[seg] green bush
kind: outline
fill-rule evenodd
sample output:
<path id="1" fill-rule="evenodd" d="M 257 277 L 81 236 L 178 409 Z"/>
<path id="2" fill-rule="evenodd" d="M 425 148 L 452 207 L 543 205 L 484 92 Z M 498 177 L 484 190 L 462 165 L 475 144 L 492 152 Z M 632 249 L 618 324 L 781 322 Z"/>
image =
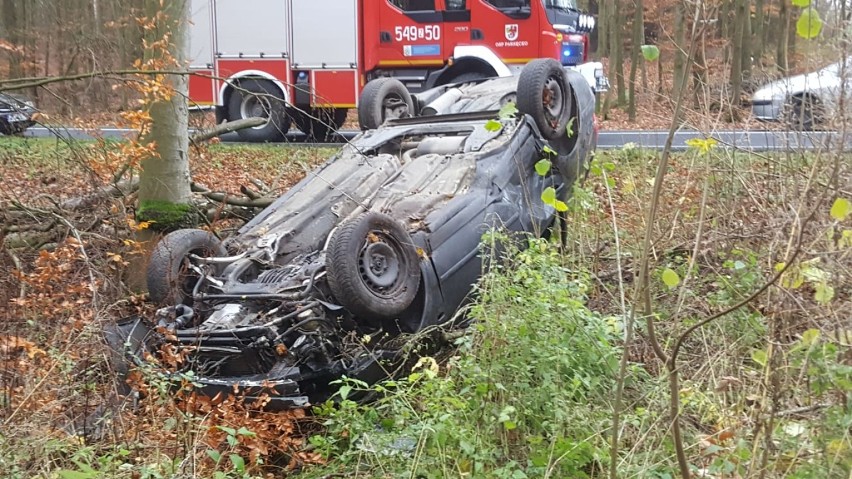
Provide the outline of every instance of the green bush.
<path id="1" fill-rule="evenodd" d="M 523 252 L 508 246 L 500 257 L 492 254 L 490 267 L 477 289 L 477 299 L 467 313 L 475 321 L 464 336 L 456 340 L 457 353 L 440 367 L 433 358 L 422 358 L 408 376 L 374 386 L 343 379 L 337 403 L 329 402 L 315 409 L 327 427 L 325 434 L 312 437 L 310 442 L 331 461 L 330 467 L 381 472 L 381 477 L 506 477 L 585 477 L 606 453 L 604 434 L 608 426 L 608 396 L 612 390 L 619 352 L 613 343 L 620 333 L 621 322 L 595 314 L 583 305 L 590 278 L 586 274 L 565 269 L 559 247 L 545 240 L 531 240 Z M 378 400 L 361 406 L 350 399 L 358 389 L 378 393 Z M 486 244 L 505 244 L 504 238 L 497 234 L 486 236 Z"/>

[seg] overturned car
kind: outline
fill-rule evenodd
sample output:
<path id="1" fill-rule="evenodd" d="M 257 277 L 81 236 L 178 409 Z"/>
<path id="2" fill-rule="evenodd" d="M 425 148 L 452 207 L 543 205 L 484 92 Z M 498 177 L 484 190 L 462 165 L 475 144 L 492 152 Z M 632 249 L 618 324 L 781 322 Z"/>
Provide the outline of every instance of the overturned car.
<path id="1" fill-rule="evenodd" d="M 187 352 L 194 382 L 208 395 L 238 390 L 251 399 L 263 394 L 270 407 L 299 407 L 328 396 L 329 382 L 344 375 L 371 382 L 382 378 L 399 354 L 397 337 L 448 321 L 465 301 L 483 269 L 478 250 L 483 232 L 493 227 L 537 235 L 544 234 L 557 216 L 554 207 L 541 198 L 548 187 L 565 200 L 573 182 L 584 174 L 595 142 L 593 92 L 583 77 L 551 60 L 536 60 L 527 65 L 519 76 L 448 85 L 411 96 L 398 81 L 387 78 L 375 80 L 366 86 L 358 114 L 365 131 L 224 242 L 203 230 L 179 230 L 164 237 L 152 253 L 147 274 L 151 300 L 162 306 L 155 318 L 129 318 L 111 332 L 132 359 L 167 342 Z M 554 167 L 542 175 L 534 164 L 547 157 Z"/>

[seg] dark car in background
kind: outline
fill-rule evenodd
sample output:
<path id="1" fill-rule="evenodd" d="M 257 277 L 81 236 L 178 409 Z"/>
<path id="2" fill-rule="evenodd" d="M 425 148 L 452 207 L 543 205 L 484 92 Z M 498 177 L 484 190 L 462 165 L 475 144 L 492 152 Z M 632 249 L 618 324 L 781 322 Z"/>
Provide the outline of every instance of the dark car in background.
<path id="1" fill-rule="evenodd" d="M 566 200 L 575 181 L 585 175 L 595 143 L 594 96 L 584 77 L 552 60 L 534 60 L 517 76 L 448 84 L 412 96 L 397 79 L 379 78 L 366 85 L 358 113 L 364 131 L 225 241 L 205 230 L 181 229 L 165 236 L 153 250 L 147 272 L 150 298 L 161 307 L 155 318 L 127 318 L 107 333 L 112 343 L 138 365 L 146 350 L 154 354 L 164 344 L 188 353 L 181 373 L 192 371 L 193 382 L 210 396 L 240 392 L 251 398 L 267 392 L 270 407 L 300 407 L 329 395 L 329 382 L 344 375 L 370 382 L 384 378 L 400 358 L 400 338 L 449 321 L 468 298 L 482 271 L 481 238 L 489 229 L 500 228 L 514 235 L 545 235 L 557 216 L 554 199 Z M 550 169 L 536 167 L 542 159 L 549 159 Z"/>
<path id="2" fill-rule="evenodd" d="M 14 94 L 9 94 L 0 92 L 0 134 L 8 135 L 19 134 L 24 132 L 28 128 L 34 124 L 33 116 L 37 111 L 33 102 L 25 96 Z"/>

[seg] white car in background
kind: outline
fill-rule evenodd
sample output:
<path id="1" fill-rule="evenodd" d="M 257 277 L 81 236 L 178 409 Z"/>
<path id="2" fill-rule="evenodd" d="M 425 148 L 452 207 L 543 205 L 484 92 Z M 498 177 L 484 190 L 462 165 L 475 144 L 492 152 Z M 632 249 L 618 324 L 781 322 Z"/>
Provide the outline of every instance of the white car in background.
<path id="1" fill-rule="evenodd" d="M 753 116 L 760 120 L 786 122 L 791 129 L 808 130 L 834 119 L 839 119 L 852 110 L 849 104 L 852 99 L 852 56 L 843 61 L 837 62 L 814 72 L 783 78 L 764 85 L 753 94 L 751 101 Z"/>

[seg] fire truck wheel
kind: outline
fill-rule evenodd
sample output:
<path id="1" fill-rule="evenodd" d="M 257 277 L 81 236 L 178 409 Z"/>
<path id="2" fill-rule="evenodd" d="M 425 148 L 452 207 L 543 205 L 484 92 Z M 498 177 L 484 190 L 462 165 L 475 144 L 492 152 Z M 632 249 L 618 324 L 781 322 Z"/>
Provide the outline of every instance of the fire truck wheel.
<path id="1" fill-rule="evenodd" d="M 465 73 L 462 73 L 452 78 L 448 83 L 460 83 L 471 82 L 485 79 L 490 77 L 482 73 L 476 72 L 469 72 Z"/>
<path id="2" fill-rule="evenodd" d="M 560 63 L 553 59 L 536 59 L 526 65 L 523 69 L 518 80 L 517 99 L 517 107 L 521 112 L 532 116 L 544 137 L 548 139 L 557 139 L 565 137 L 572 110 L 572 101 L 573 94 L 566 79 L 565 74 Z"/>
<path id="3" fill-rule="evenodd" d="M 414 105 L 410 94 L 404 85 L 399 80 L 385 77 L 371 80 L 365 87 L 361 94 L 358 109 L 359 124 L 363 130 L 378 128 L 385 120 L 414 116 Z"/>
<path id="4" fill-rule="evenodd" d="M 291 108 L 289 114 L 297 128 L 305 134 L 310 140 L 323 141 L 328 141 L 345 122 L 348 110 L 344 108 L 312 108 L 307 110 Z"/>
<path id="5" fill-rule="evenodd" d="M 228 103 L 228 113 L 230 121 L 254 117 L 268 118 L 268 122 L 260 126 L 238 130 L 237 133 L 241 140 L 248 142 L 266 142 L 283 141 L 290 125 L 290 119 L 287 114 L 283 95 L 276 85 L 266 80 L 244 80 L 233 90 Z"/>

